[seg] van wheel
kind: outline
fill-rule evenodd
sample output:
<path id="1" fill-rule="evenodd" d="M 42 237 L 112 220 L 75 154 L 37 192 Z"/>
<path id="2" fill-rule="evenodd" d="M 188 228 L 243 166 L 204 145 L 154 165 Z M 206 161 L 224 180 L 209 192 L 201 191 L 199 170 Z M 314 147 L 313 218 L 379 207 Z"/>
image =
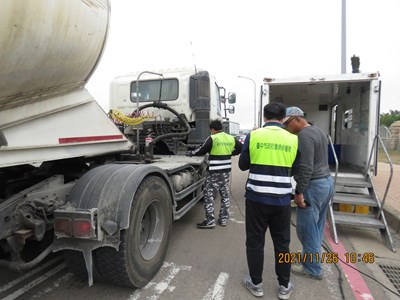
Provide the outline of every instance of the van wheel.
<path id="1" fill-rule="evenodd" d="M 155 275 L 160 268 L 166 255 L 169 241 L 172 223 L 172 201 L 170 192 L 165 182 L 160 178 L 156 176 L 149 176 L 142 181 L 134 197 L 131 208 L 129 227 L 125 230 L 121 231 L 119 251 L 109 247 L 99 248 L 96 252 L 96 263 L 101 274 L 107 274 L 107 280 L 117 285 L 141 288 L 145 286 Z"/>

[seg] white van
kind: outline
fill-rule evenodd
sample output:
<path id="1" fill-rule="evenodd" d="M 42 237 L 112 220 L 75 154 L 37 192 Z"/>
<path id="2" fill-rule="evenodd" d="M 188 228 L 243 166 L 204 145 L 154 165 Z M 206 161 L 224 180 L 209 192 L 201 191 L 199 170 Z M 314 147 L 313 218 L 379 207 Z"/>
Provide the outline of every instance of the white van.
<path id="1" fill-rule="evenodd" d="M 359 73 L 317 76 L 307 76 L 281 79 L 269 78 L 264 78 L 263 93 L 260 109 L 266 104 L 272 102 L 280 102 L 288 106 L 297 106 L 305 112 L 307 121 L 323 130 L 330 137 L 331 145 L 327 148 L 332 174 L 335 178 L 335 193 L 331 203 L 329 215 L 333 237 L 337 243 L 336 224 L 371 227 L 380 229 L 382 235 L 390 249 L 395 251 L 383 210 L 385 199 L 378 199 L 371 178 L 376 175 L 378 146 L 381 141 L 379 133 L 380 98 L 381 84 L 378 71 L 371 73 Z M 390 188 L 391 176 L 386 187 Z"/>

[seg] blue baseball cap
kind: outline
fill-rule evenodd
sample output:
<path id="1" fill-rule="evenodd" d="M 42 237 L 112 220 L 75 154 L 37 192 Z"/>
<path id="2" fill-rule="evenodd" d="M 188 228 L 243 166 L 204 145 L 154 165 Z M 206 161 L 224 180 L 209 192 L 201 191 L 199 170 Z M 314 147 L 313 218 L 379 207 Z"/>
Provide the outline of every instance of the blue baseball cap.
<path id="1" fill-rule="evenodd" d="M 293 106 L 291 107 L 286 108 L 286 116 L 283 121 L 283 123 L 287 121 L 289 118 L 294 117 L 305 117 L 305 114 L 300 108 Z"/>
<path id="2" fill-rule="evenodd" d="M 286 117 L 297 116 L 303 117 L 305 116 L 304 112 L 299 108 L 294 106 L 292 107 L 290 107 L 286 108 Z"/>

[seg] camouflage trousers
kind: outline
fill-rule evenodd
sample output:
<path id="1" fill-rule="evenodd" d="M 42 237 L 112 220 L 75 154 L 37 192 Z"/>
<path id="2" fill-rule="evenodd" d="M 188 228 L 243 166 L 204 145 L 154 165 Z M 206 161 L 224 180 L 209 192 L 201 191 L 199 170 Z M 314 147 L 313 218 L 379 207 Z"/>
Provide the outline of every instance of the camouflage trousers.
<path id="1" fill-rule="evenodd" d="M 220 173 L 209 173 L 207 177 L 205 182 L 204 197 L 204 206 L 206 218 L 207 221 L 215 223 L 214 211 L 214 207 L 216 192 L 219 191 L 221 198 L 221 204 L 219 214 L 219 222 L 226 222 L 229 218 L 229 209 L 230 205 L 229 196 L 229 186 L 230 172 L 224 172 Z"/>

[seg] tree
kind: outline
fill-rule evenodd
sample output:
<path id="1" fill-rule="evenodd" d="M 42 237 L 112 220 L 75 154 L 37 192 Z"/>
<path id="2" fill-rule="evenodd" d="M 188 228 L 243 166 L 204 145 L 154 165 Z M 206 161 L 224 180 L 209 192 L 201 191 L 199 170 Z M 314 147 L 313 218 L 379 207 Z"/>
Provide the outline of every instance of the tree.
<path id="1" fill-rule="evenodd" d="M 400 111 L 398 110 L 389 110 L 389 113 L 384 113 L 380 115 L 380 125 L 387 126 L 385 127 L 390 127 L 394 122 L 400 120 Z"/>

